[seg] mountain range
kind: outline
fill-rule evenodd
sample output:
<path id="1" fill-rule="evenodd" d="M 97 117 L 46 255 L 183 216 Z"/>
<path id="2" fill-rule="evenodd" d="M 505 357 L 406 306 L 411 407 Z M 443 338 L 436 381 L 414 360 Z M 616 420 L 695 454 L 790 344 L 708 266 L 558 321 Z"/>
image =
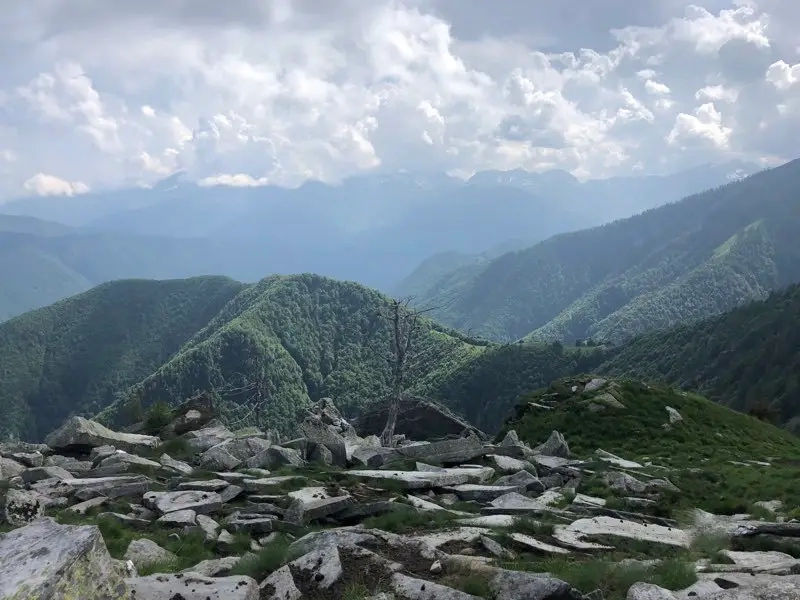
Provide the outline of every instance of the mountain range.
<path id="1" fill-rule="evenodd" d="M 432 315 L 442 323 L 487 338 L 503 341 L 521 339 L 571 341 L 588 338 L 616 342 L 634 335 L 712 316 L 752 300 L 766 298 L 772 290 L 800 281 L 800 249 L 795 240 L 800 227 L 800 161 L 793 162 L 609 224 L 555 236 L 523 250 L 506 253 L 496 258 L 439 256 L 425 262 L 394 291 L 397 295 L 413 294 L 418 305 L 433 307 Z"/>
<path id="2" fill-rule="evenodd" d="M 314 273 L 358 282 L 389 292 L 395 289 L 403 275 L 430 256 L 443 252 L 468 256 L 483 253 L 485 258 L 531 245 L 554 234 L 581 229 L 667 202 L 756 170 L 752 164 L 725 163 L 667 176 L 616 178 L 580 182 L 567 173 L 481 172 L 466 182 L 439 174 L 373 174 L 351 178 L 335 186 L 312 181 L 298 188 L 205 186 L 177 174 L 148 189 L 128 189 L 66 197 L 27 198 L 0 205 L 0 264 L 0 320 L 40 307 L 108 281 L 129 278 L 176 278 L 220 274 L 251 283 L 269 274 Z"/>

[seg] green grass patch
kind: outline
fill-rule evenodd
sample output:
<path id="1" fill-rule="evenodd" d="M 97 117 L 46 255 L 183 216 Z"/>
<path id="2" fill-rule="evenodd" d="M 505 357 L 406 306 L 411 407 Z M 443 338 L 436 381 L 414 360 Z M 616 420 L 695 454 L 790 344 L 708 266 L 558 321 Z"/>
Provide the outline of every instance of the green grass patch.
<path id="1" fill-rule="evenodd" d="M 242 558 L 232 570 L 232 575 L 242 575 L 252 577 L 258 581 L 261 581 L 273 572 L 291 560 L 289 549 L 290 544 L 288 540 L 285 536 L 277 536 L 271 543 L 266 546 L 256 554 Z"/>
<path id="2" fill-rule="evenodd" d="M 369 518 L 363 521 L 364 528 L 377 529 L 394 533 L 405 533 L 419 531 L 441 529 L 453 526 L 454 521 L 460 517 L 444 511 L 418 511 L 409 506 L 384 514 Z"/>

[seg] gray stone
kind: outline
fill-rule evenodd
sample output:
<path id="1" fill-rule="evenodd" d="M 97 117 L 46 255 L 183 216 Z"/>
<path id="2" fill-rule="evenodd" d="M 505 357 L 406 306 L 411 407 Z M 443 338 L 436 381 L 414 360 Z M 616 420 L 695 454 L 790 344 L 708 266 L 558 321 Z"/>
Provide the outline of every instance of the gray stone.
<path id="1" fill-rule="evenodd" d="M 58 455 L 52 455 L 45 458 L 44 466 L 57 466 L 62 468 L 76 476 L 87 474 L 93 467 L 92 461 L 80 460 L 73 457 L 69 457 Z"/>
<path id="2" fill-rule="evenodd" d="M 138 569 L 155 565 L 174 563 L 177 559 L 177 556 L 163 548 L 151 540 L 146 538 L 141 538 L 131 541 L 123 557 L 123 560 L 130 560 L 134 565 Z"/>
<path id="3" fill-rule="evenodd" d="M 223 503 L 227 503 L 231 501 L 244 492 L 243 488 L 239 486 L 235 485 L 228 485 L 227 487 L 219 492 L 221 499 Z"/>
<path id="4" fill-rule="evenodd" d="M 310 462 L 325 466 L 333 465 L 334 460 L 331 451 L 326 446 L 318 444 L 314 444 L 308 455 L 308 459 Z"/>
<path id="5" fill-rule="evenodd" d="M 501 569 L 493 569 L 489 585 L 494 594 L 495 600 L 582 600 L 584 595 L 567 583 L 549 575 Z"/>
<path id="6" fill-rule="evenodd" d="M 148 577 L 131 578 L 124 580 L 131 591 L 132 596 L 138 600 L 168 600 L 172 599 L 189 600 L 259 600 L 259 588 L 255 580 L 246 576 L 234 576 L 215 578 L 205 577 L 197 573 L 189 573 L 152 575 Z"/>
<path id="7" fill-rule="evenodd" d="M 236 539 L 231 533 L 224 529 L 221 529 L 218 534 L 217 538 L 216 543 L 217 548 L 223 552 L 228 552 L 232 550 L 235 543 Z"/>
<path id="8" fill-rule="evenodd" d="M 442 472 L 393 471 L 369 470 L 357 470 L 349 471 L 347 475 L 374 481 L 389 480 L 397 482 L 405 489 L 411 490 L 436 488 L 467 483 L 470 478 L 465 469 L 453 469 Z"/>
<path id="9" fill-rule="evenodd" d="M 595 378 L 588 382 L 584 388 L 584 392 L 592 392 L 600 389 L 607 383 L 606 379 L 599 378 Z"/>
<path id="10" fill-rule="evenodd" d="M 44 514 L 45 504 L 40 495 L 34 492 L 12 488 L 7 491 L 2 513 L 6 522 L 15 527 L 21 527 L 39 518 Z M 3 563 L 0 559 L 0 567 Z"/>
<path id="11" fill-rule="evenodd" d="M 241 486 L 246 492 L 263 494 L 277 491 L 285 483 L 295 480 L 302 480 L 306 478 L 300 476 L 288 475 L 286 476 L 280 476 L 246 480 L 242 481 Z"/>
<path id="12" fill-rule="evenodd" d="M 109 512 L 99 513 L 98 518 L 112 520 L 128 528 L 143 530 L 149 528 L 152 524 L 150 520 L 134 516 L 119 514 L 121 513 Z"/>
<path id="13" fill-rule="evenodd" d="M 289 497 L 299 502 L 301 511 L 301 522 L 306 522 L 332 515 L 354 504 L 355 500 L 348 494 L 337 496 L 332 496 L 328 494 L 326 489 L 322 487 L 310 487 L 288 493 Z M 297 513 L 299 509 L 295 509 L 293 516 L 297 520 Z"/>
<path id="14" fill-rule="evenodd" d="M 669 406 L 665 406 L 665 409 L 668 413 L 669 419 L 670 424 L 674 424 L 683 421 L 682 415 L 674 408 Z"/>
<path id="15" fill-rule="evenodd" d="M 215 520 L 210 517 L 200 514 L 202 515 L 196 515 L 196 524 L 201 528 L 205 535 L 206 541 L 215 541 L 218 537 L 218 532 L 221 526 Z"/>
<path id="16" fill-rule="evenodd" d="M 159 462 L 167 473 L 186 476 L 190 476 L 194 469 L 187 463 L 173 458 L 166 454 L 162 454 L 159 460 Z"/>
<path id="17" fill-rule="evenodd" d="M 44 463 L 44 456 L 42 452 L 36 451 L 31 452 L 13 452 L 9 453 L 4 457 L 15 461 L 27 467 L 41 467 Z"/>
<path id="18" fill-rule="evenodd" d="M 178 491 L 174 492 L 148 492 L 143 497 L 143 503 L 148 507 L 164 514 L 181 510 L 191 509 L 200 514 L 207 514 L 220 511 L 222 507 L 222 501 L 218 493 L 212 492 L 188 491 Z"/>
<path id="19" fill-rule="evenodd" d="M 91 509 L 103 506 L 108 503 L 108 498 L 99 495 L 98 497 L 82 502 L 71 507 L 68 510 L 77 514 L 84 515 Z"/>
<path id="20" fill-rule="evenodd" d="M 479 540 L 482 546 L 493 555 L 504 560 L 513 560 L 516 558 L 516 554 L 512 551 L 507 549 L 491 538 L 484 535 L 480 535 Z"/>
<path id="21" fill-rule="evenodd" d="M 197 522 L 197 513 L 191 509 L 185 509 L 167 513 L 158 519 L 157 522 L 163 526 L 168 527 L 178 528 L 193 527 Z"/>
<path id="22" fill-rule="evenodd" d="M 399 458 L 399 455 L 396 449 L 370 446 L 362 446 L 354 449 L 351 456 L 353 464 L 370 468 L 377 468 L 390 463 Z"/>
<path id="23" fill-rule="evenodd" d="M 203 452 L 198 458 L 197 462 L 198 466 L 204 469 L 212 471 L 223 471 L 236 469 L 243 461 L 229 451 L 225 442 L 223 442 Z"/>
<path id="24" fill-rule="evenodd" d="M 242 557 L 234 556 L 205 560 L 192 567 L 183 570 L 184 573 L 195 573 L 205 577 L 217 577 L 228 576 L 233 568 L 239 563 Z"/>
<path id="25" fill-rule="evenodd" d="M 170 439 L 188 432 L 200 429 L 209 423 L 214 417 L 215 412 L 213 401 L 208 394 L 201 394 L 184 402 L 180 405 L 173 409 L 171 421 L 167 426 L 163 428 L 160 434 L 163 439 Z"/>
<path id="26" fill-rule="evenodd" d="M 220 479 L 213 479 L 209 480 L 205 480 L 182 482 L 178 484 L 177 489 L 180 491 L 185 491 L 190 490 L 210 492 L 218 492 L 226 488 L 230 485 L 227 481 Z"/>
<path id="27" fill-rule="evenodd" d="M 71 451 L 89 453 L 92 448 L 109 445 L 134 453 L 144 453 L 152 450 L 158 446 L 160 441 L 157 437 L 135 434 L 115 432 L 96 422 L 78 416 L 74 416 L 69 419 L 58 429 L 48 435 L 44 440 L 47 445 L 57 451 Z"/>
<path id="28" fill-rule="evenodd" d="M 558 555 L 565 555 L 570 554 L 570 551 L 563 548 L 546 543 L 536 539 L 531 536 L 520 533 L 511 533 L 510 537 L 514 542 L 523 547 L 526 551 Z"/>
<path id="29" fill-rule="evenodd" d="M 471 595 L 461 591 L 429 581 L 415 578 L 400 573 L 396 573 L 392 576 L 391 583 L 392 589 L 401 597 L 408 600 L 482 600 L 477 596 Z"/>
<path id="30" fill-rule="evenodd" d="M 545 506 L 542 502 L 537 499 L 533 499 L 518 493 L 515 491 L 511 491 L 491 500 L 490 505 L 481 510 L 489 514 L 524 514 L 529 512 L 542 510 Z"/>
<path id="31" fill-rule="evenodd" d="M 328 589 L 344 574 L 337 546 L 333 543 L 328 542 L 320 545 L 289 564 L 290 569 L 300 571 L 311 586 L 321 589 Z"/>
<path id="32" fill-rule="evenodd" d="M 519 492 L 522 488 L 515 486 L 481 485 L 475 484 L 463 484 L 445 488 L 446 490 L 457 494 L 461 500 L 469 501 L 472 500 L 480 502 L 488 502 L 497 498 L 513 492 Z"/>
<path id="33" fill-rule="evenodd" d="M 64 482 L 78 499 L 84 500 L 100 496 L 105 496 L 112 499 L 116 498 L 141 495 L 147 492 L 151 483 L 149 478 L 139 475 L 127 476 L 74 479 Z"/>
<path id="34" fill-rule="evenodd" d="M 347 450 L 344 438 L 339 434 L 334 431 L 319 418 L 308 416 L 300 425 L 299 429 L 304 438 L 317 444 L 325 446 L 331 453 L 333 458 L 333 462 L 336 466 L 347 467 Z"/>
<path id="35" fill-rule="evenodd" d="M 428 462 L 449 464 L 454 463 L 464 463 L 486 454 L 487 450 L 478 436 L 470 434 L 468 437 L 416 445 L 396 448 L 398 454 L 403 458 Z"/>
<path id="36" fill-rule="evenodd" d="M 94 464 L 98 464 L 100 460 L 106 457 L 114 454 L 117 450 L 117 448 L 111 445 L 106 445 L 97 447 L 91 449 L 89 456 L 90 459 Z"/>
<path id="37" fill-rule="evenodd" d="M 246 532 L 252 535 L 272 532 L 274 528 L 275 518 L 258 514 L 252 514 L 235 512 L 225 520 L 225 527 L 234 532 Z"/>
<path id="38" fill-rule="evenodd" d="M 551 434 L 547 441 L 535 448 L 534 452 L 547 456 L 550 456 L 562 458 L 569 458 L 570 452 L 567 442 L 562 434 L 554 430 Z"/>
<path id="39" fill-rule="evenodd" d="M 300 467 L 304 465 L 303 459 L 297 450 L 276 446 L 272 446 L 254 456 L 251 457 L 245 462 L 249 468 L 259 468 L 276 469 L 286 466 Z"/>
<path id="40" fill-rule="evenodd" d="M 516 431 L 512 429 L 508 431 L 499 445 L 502 447 L 520 447 L 525 446 L 520 440 Z"/>
<path id="41" fill-rule="evenodd" d="M 497 455 L 489 454 L 487 458 L 495 469 L 503 473 L 516 473 L 520 471 L 528 471 L 534 475 L 537 475 L 536 467 L 529 461 L 517 459 L 512 457 L 501 455 Z"/>
<path id="42" fill-rule="evenodd" d="M 102 459 L 98 465 L 102 468 L 123 463 L 125 464 L 157 470 L 161 468 L 161 464 L 152 460 L 131 454 L 121 450 L 117 450 L 116 452 Z"/>
<path id="43" fill-rule="evenodd" d="M 122 563 L 113 560 L 109 555 L 99 529 L 95 526 L 78 526 L 60 525 L 50 518 L 45 518 L 0 536 L 0 598 L 15 599 L 41 599 L 64 600 L 68 599 L 95 600 L 119 598 L 126 573 Z"/>
<path id="44" fill-rule="evenodd" d="M 625 473 L 613 471 L 610 471 L 602 474 L 602 479 L 605 484 L 612 489 L 619 492 L 638 494 L 644 493 L 647 487 L 644 483 L 632 476 Z"/>
<path id="45" fill-rule="evenodd" d="M 266 579 L 260 584 L 261 592 L 261 598 L 264 600 L 298 600 L 302 598 L 302 594 L 296 586 L 289 567 L 284 566 L 275 571 Z"/>
<path id="46" fill-rule="evenodd" d="M 0 481 L 5 481 L 21 475 L 21 473 L 25 471 L 25 467 L 21 464 L 11 459 L 3 457 L 0 457 Z"/>
<path id="47" fill-rule="evenodd" d="M 500 486 L 513 486 L 524 489 L 529 492 L 537 494 L 544 492 L 547 486 L 535 476 L 527 471 L 518 471 L 516 473 L 498 478 L 494 483 Z"/>
<path id="48" fill-rule="evenodd" d="M 570 542 L 581 541 L 583 537 L 615 536 L 681 547 L 689 547 L 691 537 L 687 532 L 677 528 L 651 524 L 645 524 L 608 517 L 601 516 L 588 519 L 580 519 L 562 528 L 557 527 L 554 535 L 555 539 L 576 547 Z"/>
<path id="49" fill-rule="evenodd" d="M 189 447 L 195 452 L 204 452 L 223 442 L 234 438 L 234 434 L 224 426 L 216 426 L 188 432 L 180 437 L 187 440 Z"/>
<path id="50" fill-rule="evenodd" d="M 626 469 L 640 469 L 644 466 L 634 461 L 627 460 L 601 449 L 597 449 L 594 454 L 601 460 L 615 465 L 618 467 Z"/>
<path id="51" fill-rule="evenodd" d="M 69 480 L 73 479 L 73 475 L 61 467 L 53 466 L 48 467 L 39 467 L 27 469 L 21 473 L 22 480 L 29 484 L 46 479 Z"/>

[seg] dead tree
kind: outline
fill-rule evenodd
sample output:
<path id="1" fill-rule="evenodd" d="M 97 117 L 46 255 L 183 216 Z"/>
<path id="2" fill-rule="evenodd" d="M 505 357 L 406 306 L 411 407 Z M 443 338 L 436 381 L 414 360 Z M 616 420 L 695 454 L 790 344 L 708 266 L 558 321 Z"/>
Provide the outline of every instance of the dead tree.
<path id="1" fill-rule="evenodd" d="M 393 447 L 393 439 L 401 401 L 408 383 L 409 368 L 419 359 L 420 349 L 417 343 L 421 327 L 421 319 L 422 315 L 436 308 L 418 309 L 412 307 L 412 298 L 404 299 L 393 299 L 382 315 L 390 327 L 390 351 L 387 359 L 391 368 L 390 394 L 387 421 L 380 438 L 382 447 Z"/>

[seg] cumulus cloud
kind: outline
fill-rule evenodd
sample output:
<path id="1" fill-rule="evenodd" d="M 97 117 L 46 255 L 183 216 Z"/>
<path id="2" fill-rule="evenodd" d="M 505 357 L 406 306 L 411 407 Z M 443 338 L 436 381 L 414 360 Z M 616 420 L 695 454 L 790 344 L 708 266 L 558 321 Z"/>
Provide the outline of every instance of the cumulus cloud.
<path id="1" fill-rule="evenodd" d="M 89 188 L 85 183 L 78 181 L 71 182 L 52 175 L 42 173 L 38 173 L 25 181 L 23 187 L 25 190 L 38 196 L 72 196 L 89 192 Z"/>
<path id="2" fill-rule="evenodd" d="M 800 12 L 781 0 L 609 1 L 575 0 L 568 10 L 556 1 L 500 0 L 490 3 L 443 0 L 287 0 L 171 1 L 76 0 L 67 4 L 53 0 L 12 3 L 0 3 L 0 59 L 6 67 L 0 75 L 0 150 L 16 157 L 13 169 L 4 169 L 0 198 L 32 192 L 30 181 L 51 172 L 94 189 L 154 181 L 180 169 L 204 185 L 298 185 L 308 179 L 334 181 L 367 170 L 433 170 L 464 174 L 483 169 L 565 169 L 580 177 L 672 170 L 729 158 L 778 161 L 794 157 L 786 132 L 800 113 L 797 54 Z"/>

